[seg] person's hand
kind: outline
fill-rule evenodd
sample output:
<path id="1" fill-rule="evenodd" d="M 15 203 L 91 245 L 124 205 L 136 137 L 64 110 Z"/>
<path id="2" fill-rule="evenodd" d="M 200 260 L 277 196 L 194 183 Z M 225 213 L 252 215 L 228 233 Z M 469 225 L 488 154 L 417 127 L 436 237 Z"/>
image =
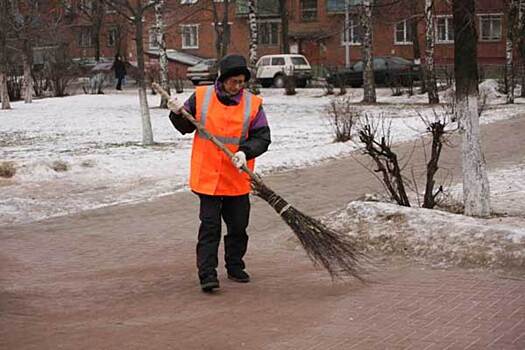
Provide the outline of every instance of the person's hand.
<path id="1" fill-rule="evenodd" d="M 240 151 L 237 151 L 232 158 L 232 161 L 235 167 L 239 169 L 246 165 L 246 156 L 244 152 Z"/>
<path id="2" fill-rule="evenodd" d="M 177 97 L 174 97 L 169 100 L 167 104 L 169 109 L 178 114 L 180 114 L 183 107 L 184 107 L 184 103 L 176 98 Z"/>

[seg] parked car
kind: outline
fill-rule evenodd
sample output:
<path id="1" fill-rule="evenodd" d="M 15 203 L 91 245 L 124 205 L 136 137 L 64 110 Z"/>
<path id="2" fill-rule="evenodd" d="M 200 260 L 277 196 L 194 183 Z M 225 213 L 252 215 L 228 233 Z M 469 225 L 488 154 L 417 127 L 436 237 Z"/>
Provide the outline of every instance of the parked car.
<path id="1" fill-rule="evenodd" d="M 280 88 L 284 86 L 285 80 L 285 76 L 292 73 L 296 79 L 297 87 L 304 88 L 312 77 L 312 68 L 305 56 L 296 54 L 280 54 L 276 55 L 266 55 L 261 57 L 256 64 L 256 80 L 264 87 L 268 87 L 272 86 Z"/>
<path id="2" fill-rule="evenodd" d="M 218 71 L 217 66 L 217 59 L 205 59 L 192 66 L 187 69 L 187 78 L 192 81 L 193 85 L 198 85 L 204 82 L 212 83 L 216 80 Z"/>
<path id="3" fill-rule="evenodd" d="M 373 62 L 374 79 L 376 84 L 391 85 L 410 85 L 413 81 L 421 80 L 421 69 L 419 65 L 401 57 L 393 56 L 387 56 L 385 57 L 374 57 Z M 337 87 L 344 85 L 354 87 L 361 87 L 363 84 L 363 61 L 359 61 L 348 68 L 331 69 L 326 76 L 327 82 Z"/>

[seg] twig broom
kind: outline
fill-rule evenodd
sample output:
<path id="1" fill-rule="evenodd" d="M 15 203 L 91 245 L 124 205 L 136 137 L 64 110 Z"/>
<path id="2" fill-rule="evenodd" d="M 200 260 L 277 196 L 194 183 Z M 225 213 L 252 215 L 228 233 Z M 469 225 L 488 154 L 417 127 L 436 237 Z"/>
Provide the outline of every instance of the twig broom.
<path id="1" fill-rule="evenodd" d="M 314 264 L 320 264 L 328 271 L 332 278 L 354 277 L 362 281 L 358 260 L 365 255 L 358 252 L 354 243 L 349 236 L 336 231 L 328 227 L 319 221 L 302 213 L 264 184 L 260 176 L 253 172 L 247 167 L 243 165 L 242 170 L 250 176 L 253 190 L 255 194 L 265 200 L 281 217 L 292 230 Z M 212 135 L 192 116 L 183 109 L 182 115 L 196 127 L 198 131 L 209 139 L 231 159 L 235 155 L 229 149 Z M 157 83 L 152 83 L 153 89 L 169 101 L 170 97 Z"/>

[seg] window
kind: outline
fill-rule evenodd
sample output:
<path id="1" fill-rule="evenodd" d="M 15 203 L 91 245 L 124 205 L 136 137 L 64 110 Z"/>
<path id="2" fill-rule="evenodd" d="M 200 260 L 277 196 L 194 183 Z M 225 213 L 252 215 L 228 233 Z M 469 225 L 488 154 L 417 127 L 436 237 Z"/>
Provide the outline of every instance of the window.
<path id="1" fill-rule="evenodd" d="M 260 62 L 259 65 L 260 66 L 269 66 L 270 64 L 270 58 L 268 57 L 263 58 Z"/>
<path id="2" fill-rule="evenodd" d="M 79 10 L 88 14 L 92 14 L 93 8 L 93 4 L 92 0 L 80 0 L 78 4 Z"/>
<path id="3" fill-rule="evenodd" d="M 395 26 L 395 44 L 411 44 L 412 42 L 411 40 L 412 36 L 410 23 L 408 20 L 404 20 L 400 22 L 398 22 Z"/>
<path id="4" fill-rule="evenodd" d="M 117 43 L 119 36 L 118 28 L 114 27 L 108 30 L 107 41 L 107 46 L 110 47 L 114 47 L 118 44 Z"/>
<path id="5" fill-rule="evenodd" d="M 501 40 L 502 34 L 502 22 L 501 15 L 480 15 L 480 41 L 496 41 Z"/>
<path id="6" fill-rule="evenodd" d="M 345 12 L 346 4 L 347 1 L 351 11 L 355 9 L 353 8 L 356 6 L 362 5 L 363 0 L 328 0 L 326 2 L 326 6 L 327 12 L 332 13 L 343 13 Z"/>
<path id="7" fill-rule="evenodd" d="M 160 33 L 157 33 L 157 31 L 155 27 L 151 27 L 149 31 L 149 49 L 159 49 L 160 47 L 160 42 L 162 38 Z"/>
<path id="8" fill-rule="evenodd" d="M 301 19 L 305 21 L 313 21 L 317 19 L 317 0 L 302 0 L 300 1 L 301 9 Z"/>
<path id="9" fill-rule="evenodd" d="M 349 44 L 352 45 L 358 45 L 362 43 L 362 29 L 361 25 L 358 20 L 350 19 L 349 22 L 348 26 L 348 30 L 345 30 L 344 22 L 343 25 L 343 30 L 341 34 L 341 45 L 344 46 L 347 42 L 347 35 L 348 35 L 350 39 Z"/>
<path id="10" fill-rule="evenodd" d="M 198 44 L 198 25 L 196 24 L 191 24 L 189 25 L 183 25 L 181 26 L 182 32 L 182 48 L 185 49 L 196 49 L 199 47 Z"/>
<path id="11" fill-rule="evenodd" d="M 270 46 L 275 46 L 279 44 L 279 22 L 258 22 L 258 44 Z"/>
<path id="12" fill-rule="evenodd" d="M 273 57 L 271 60 L 271 65 L 274 66 L 281 66 L 285 65 L 285 61 L 284 57 Z"/>
<path id="13" fill-rule="evenodd" d="M 197 3 L 197 0 L 180 0 L 180 3 L 183 4 L 192 4 Z"/>
<path id="14" fill-rule="evenodd" d="M 92 47 L 92 31 L 91 27 L 79 27 L 79 30 L 77 34 L 77 43 L 78 47 L 85 48 Z"/>
<path id="15" fill-rule="evenodd" d="M 450 43 L 454 41 L 454 37 L 453 20 L 451 16 L 445 17 L 436 17 L 436 28 L 437 26 L 436 35 L 436 43 Z"/>

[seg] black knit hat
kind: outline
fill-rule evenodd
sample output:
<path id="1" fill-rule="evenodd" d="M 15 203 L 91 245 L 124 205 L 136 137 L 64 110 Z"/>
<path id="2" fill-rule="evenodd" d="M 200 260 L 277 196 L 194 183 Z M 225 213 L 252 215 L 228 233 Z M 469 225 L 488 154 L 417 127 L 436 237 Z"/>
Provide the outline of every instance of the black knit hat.
<path id="1" fill-rule="evenodd" d="M 229 77 L 243 74 L 245 77 L 246 82 L 251 78 L 251 74 L 247 66 L 246 60 L 243 56 L 239 55 L 231 54 L 233 55 L 228 55 L 222 58 L 219 62 L 218 80 L 222 82 Z"/>

